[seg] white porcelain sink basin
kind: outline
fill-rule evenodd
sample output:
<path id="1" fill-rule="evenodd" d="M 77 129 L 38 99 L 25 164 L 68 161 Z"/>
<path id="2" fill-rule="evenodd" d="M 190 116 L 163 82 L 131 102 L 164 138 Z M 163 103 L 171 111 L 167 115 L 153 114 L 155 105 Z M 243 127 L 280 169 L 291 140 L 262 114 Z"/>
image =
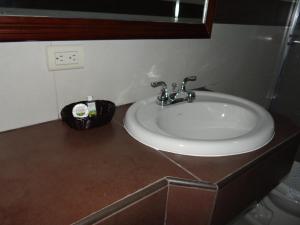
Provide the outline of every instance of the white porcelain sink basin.
<path id="1" fill-rule="evenodd" d="M 256 150 L 269 142 L 272 138 L 274 134 L 274 122 L 271 116 L 265 109 L 258 105 L 245 99 L 225 94 L 201 91 L 203 92 L 196 92 L 196 98 L 194 102 L 188 103 L 184 102 L 166 106 L 160 106 L 156 104 L 156 97 L 136 102 L 128 110 L 125 117 L 124 124 L 125 128 L 130 135 L 138 141 L 155 149 L 184 155 L 199 156 L 222 156 L 240 154 Z"/>

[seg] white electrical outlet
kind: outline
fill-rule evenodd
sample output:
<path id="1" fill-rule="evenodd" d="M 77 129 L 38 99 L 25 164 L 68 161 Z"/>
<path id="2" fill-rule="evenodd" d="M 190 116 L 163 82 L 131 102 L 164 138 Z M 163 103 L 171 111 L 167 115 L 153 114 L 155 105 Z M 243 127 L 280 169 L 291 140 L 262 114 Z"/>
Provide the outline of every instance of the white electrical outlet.
<path id="1" fill-rule="evenodd" d="M 68 52 L 56 52 L 55 55 L 55 64 L 58 65 L 63 65 L 78 64 L 79 62 L 79 52 L 75 51 L 72 51 Z"/>
<path id="2" fill-rule="evenodd" d="M 48 62 L 48 66 L 49 70 L 57 70 L 76 69 L 83 68 L 84 66 L 84 51 L 83 46 L 48 46 L 47 48 Z"/>

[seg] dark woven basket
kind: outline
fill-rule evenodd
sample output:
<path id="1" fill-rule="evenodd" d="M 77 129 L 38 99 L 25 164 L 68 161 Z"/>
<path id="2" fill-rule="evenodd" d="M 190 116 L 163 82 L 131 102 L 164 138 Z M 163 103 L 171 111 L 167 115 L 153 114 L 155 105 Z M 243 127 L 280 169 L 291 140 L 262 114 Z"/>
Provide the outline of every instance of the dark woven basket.
<path id="1" fill-rule="evenodd" d="M 75 129 L 80 129 L 80 130 L 93 128 L 94 127 L 101 126 L 110 122 L 113 117 L 115 110 L 115 104 L 112 102 L 104 100 L 95 100 L 95 103 L 97 112 L 96 116 L 85 118 L 75 118 L 72 113 L 73 107 L 77 104 L 82 103 L 87 105 L 88 101 L 83 101 L 70 104 L 64 107 L 61 112 L 61 116 L 62 120 L 68 124 L 71 127 Z"/>

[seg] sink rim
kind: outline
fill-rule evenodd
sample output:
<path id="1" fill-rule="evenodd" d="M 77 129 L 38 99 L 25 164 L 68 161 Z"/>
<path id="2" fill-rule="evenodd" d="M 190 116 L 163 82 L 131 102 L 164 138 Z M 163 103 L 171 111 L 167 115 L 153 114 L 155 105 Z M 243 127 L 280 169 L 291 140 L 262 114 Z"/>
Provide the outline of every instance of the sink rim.
<path id="1" fill-rule="evenodd" d="M 124 127 L 129 134 L 138 141 L 154 149 L 183 155 L 196 156 L 207 156 L 211 157 L 235 155 L 250 152 L 259 149 L 268 143 L 274 137 L 274 121 L 272 117 L 264 108 L 253 102 L 242 98 L 222 93 L 212 92 L 196 91 L 196 102 L 215 102 L 236 105 L 249 110 L 253 112 L 257 117 L 259 119 L 253 129 L 243 135 L 227 139 L 213 140 L 200 140 L 172 137 L 165 133 L 150 130 L 142 125 L 136 118 L 138 110 L 142 107 L 148 106 L 161 111 L 163 108 L 155 103 L 156 97 L 152 97 L 147 99 L 141 100 L 133 104 L 126 113 L 124 121 Z M 163 106 L 169 108 L 177 105 Z M 180 104 L 195 104 L 193 103 L 177 103 Z"/>

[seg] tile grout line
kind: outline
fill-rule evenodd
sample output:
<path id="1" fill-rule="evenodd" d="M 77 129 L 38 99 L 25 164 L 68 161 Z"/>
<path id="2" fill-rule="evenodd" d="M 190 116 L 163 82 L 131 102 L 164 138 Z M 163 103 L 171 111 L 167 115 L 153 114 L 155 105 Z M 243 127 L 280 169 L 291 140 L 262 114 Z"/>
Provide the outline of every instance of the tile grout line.
<path id="1" fill-rule="evenodd" d="M 168 210 L 168 206 L 169 196 L 170 185 L 168 183 L 167 188 L 167 193 L 165 207 L 164 220 L 164 224 L 162 225 L 167 225 L 167 221 L 168 213 L 167 214 Z"/>
<path id="2" fill-rule="evenodd" d="M 59 105 L 58 102 L 58 94 L 57 83 L 55 71 L 53 71 L 51 72 L 54 84 L 55 98 L 56 103 L 56 107 L 57 119 L 60 119 Z M 53 46 L 53 42 L 50 42 L 50 46 Z"/>
<path id="3" fill-rule="evenodd" d="M 193 173 L 180 164 L 178 163 L 174 160 L 165 155 L 164 153 L 159 150 L 157 150 L 153 149 L 158 152 L 160 153 L 158 154 L 160 154 L 165 158 L 169 160 L 172 164 L 174 164 L 183 170 L 194 178 L 199 181 L 204 181 L 201 179 Z"/>

